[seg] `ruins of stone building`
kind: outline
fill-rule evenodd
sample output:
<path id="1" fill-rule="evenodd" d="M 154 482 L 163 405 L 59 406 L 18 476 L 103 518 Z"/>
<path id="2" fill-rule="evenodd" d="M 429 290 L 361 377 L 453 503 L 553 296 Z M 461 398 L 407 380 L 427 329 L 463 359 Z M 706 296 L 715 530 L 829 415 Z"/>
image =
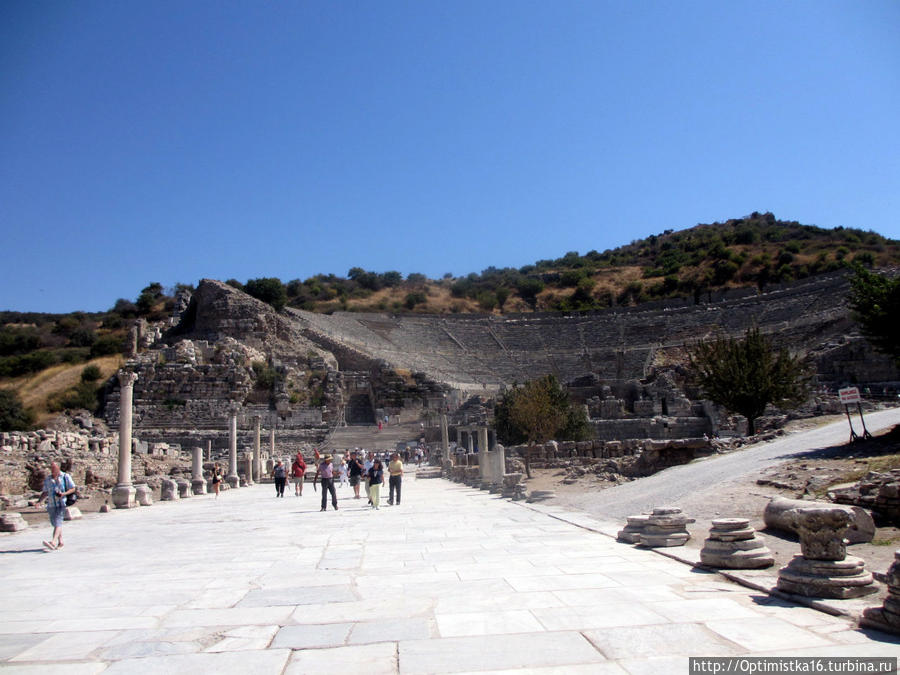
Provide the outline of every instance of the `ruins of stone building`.
<path id="1" fill-rule="evenodd" d="M 898 387 L 900 375 L 891 360 L 873 351 L 851 319 L 846 300 L 849 285 L 845 274 L 820 276 L 758 293 L 753 289 L 735 289 L 699 305 L 680 300 L 575 314 L 457 315 L 430 316 L 340 312 L 329 315 L 289 309 L 277 314 L 271 307 L 219 281 L 202 280 L 189 302 L 183 297 L 171 328 L 160 334 L 142 327 L 141 336 L 157 335 L 150 348 L 140 350 L 127 364 L 139 374 L 134 393 L 134 434 L 144 440 L 177 443 L 189 448 L 210 440 L 215 448 L 225 448 L 227 409 L 232 402 L 240 404 L 241 448 L 250 445 L 250 419 L 259 415 L 263 429 L 277 429 L 281 448 L 320 442 L 333 426 L 373 423 L 384 415 L 461 409 L 469 418 L 462 422 L 479 421 L 490 408 L 490 397 L 511 384 L 553 373 L 588 410 L 597 438 L 606 441 L 629 438 L 672 439 L 715 434 L 717 424 L 713 407 L 684 385 L 685 346 L 720 332 L 741 336 L 754 323 L 779 344 L 809 355 L 816 367 L 819 385 L 833 387 L 851 383 L 877 391 Z M 110 424 L 117 423 L 117 387 L 109 387 L 105 415 Z M 475 411 L 462 407 L 473 395 L 481 398 Z"/>

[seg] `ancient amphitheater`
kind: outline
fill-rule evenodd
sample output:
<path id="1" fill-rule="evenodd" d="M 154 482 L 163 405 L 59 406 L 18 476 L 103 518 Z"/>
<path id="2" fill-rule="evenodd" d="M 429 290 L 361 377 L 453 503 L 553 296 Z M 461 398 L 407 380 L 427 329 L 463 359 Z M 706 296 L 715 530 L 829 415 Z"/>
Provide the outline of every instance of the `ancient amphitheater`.
<path id="1" fill-rule="evenodd" d="M 848 285 L 845 275 L 830 275 L 757 293 L 754 289 L 735 290 L 708 303 L 698 305 L 680 301 L 578 314 L 462 315 L 431 316 L 342 313 L 327 315 L 288 310 L 309 339 L 335 352 L 339 362 L 346 350 L 425 374 L 435 380 L 463 390 L 491 389 L 552 372 L 563 382 L 571 382 L 590 374 L 607 383 L 646 378 L 655 366 L 678 363 L 684 345 L 722 331 L 728 334 L 741 334 L 754 322 L 780 344 L 815 355 L 821 380 L 838 385 L 843 381 L 871 384 L 897 379 L 889 360 L 867 351 L 863 356 L 859 333 L 849 316 L 846 300 Z"/>

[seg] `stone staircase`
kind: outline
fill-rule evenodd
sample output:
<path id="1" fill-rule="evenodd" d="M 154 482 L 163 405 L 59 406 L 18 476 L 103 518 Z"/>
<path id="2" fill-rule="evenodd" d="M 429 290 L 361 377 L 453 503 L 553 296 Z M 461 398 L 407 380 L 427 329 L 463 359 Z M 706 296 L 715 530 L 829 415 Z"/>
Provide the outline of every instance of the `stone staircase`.
<path id="1" fill-rule="evenodd" d="M 421 429 L 418 422 L 389 425 L 379 431 L 376 425 L 349 425 L 345 427 L 336 427 L 329 435 L 320 448 L 320 452 L 329 451 L 339 451 L 358 447 L 376 451 L 393 450 L 397 442 L 404 441 L 417 441 L 421 436 Z"/>

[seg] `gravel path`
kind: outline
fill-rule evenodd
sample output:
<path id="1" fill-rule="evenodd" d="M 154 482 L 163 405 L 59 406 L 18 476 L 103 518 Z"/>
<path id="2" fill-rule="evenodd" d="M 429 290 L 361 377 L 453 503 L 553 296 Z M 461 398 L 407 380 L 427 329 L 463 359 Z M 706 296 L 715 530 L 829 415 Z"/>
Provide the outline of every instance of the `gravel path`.
<path id="1" fill-rule="evenodd" d="M 849 437 L 848 425 L 845 419 L 814 429 L 790 434 L 771 442 L 762 443 L 724 455 L 718 455 L 667 469 L 651 476 L 611 488 L 589 493 L 583 493 L 576 498 L 561 496 L 560 502 L 570 502 L 581 510 L 612 520 L 620 520 L 630 515 L 644 512 L 663 504 L 676 504 L 690 497 L 692 501 L 708 492 L 711 500 L 718 497 L 722 485 L 809 451 L 845 444 Z M 866 425 L 871 433 L 900 423 L 900 407 L 866 414 Z M 854 415 L 854 428 L 860 429 L 858 417 Z"/>

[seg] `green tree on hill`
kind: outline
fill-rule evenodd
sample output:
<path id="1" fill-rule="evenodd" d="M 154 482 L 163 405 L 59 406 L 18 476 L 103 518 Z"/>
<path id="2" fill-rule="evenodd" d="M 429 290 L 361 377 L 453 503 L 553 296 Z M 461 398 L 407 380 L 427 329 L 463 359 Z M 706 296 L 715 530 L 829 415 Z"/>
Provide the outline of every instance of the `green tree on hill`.
<path id="1" fill-rule="evenodd" d="M 900 366 L 900 278 L 891 279 L 884 275 L 871 272 L 860 265 L 855 265 L 855 275 L 851 280 L 850 306 L 866 338 L 879 350 L 891 356 Z"/>
<path id="2" fill-rule="evenodd" d="M 279 278 L 260 278 L 248 280 L 244 286 L 243 291 L 257 299 L 271 305 L 276 311 L 280 311 L 287 304 L 287 293 L 285 287 Z"/>
<path id="3" fill-rule="evenodd" d="M 24 407 L 21 400 L 15 391 L 4 389 L 0 389 L 0 431 L 28 430 L 34 422 L 34 416 L 32 412 Z"/>
<path id="4" fill-rule="evenodd" d="M 720 334 L 713 340 L 696 344 L 688 353 L 694 381 L 699 384 L 707 398 L 748 419 L 748 435 L 756 434 L 755 421 L 764 411 L 767 404 L 771 403 L 779 407 L 786 407 L 804 401 L 808 391 L 808 380 L 805 367 L 801 358 L 790 355 L 786 349 L 776 350 L 768 339 L 760 333 L 758 327 L 748 328 L 744 338 L 730 338 Z"/>

